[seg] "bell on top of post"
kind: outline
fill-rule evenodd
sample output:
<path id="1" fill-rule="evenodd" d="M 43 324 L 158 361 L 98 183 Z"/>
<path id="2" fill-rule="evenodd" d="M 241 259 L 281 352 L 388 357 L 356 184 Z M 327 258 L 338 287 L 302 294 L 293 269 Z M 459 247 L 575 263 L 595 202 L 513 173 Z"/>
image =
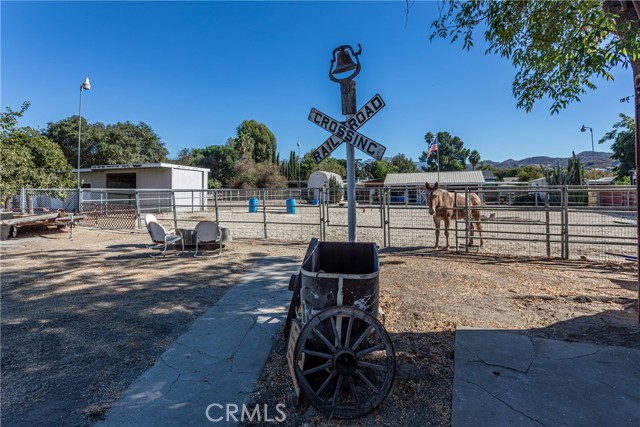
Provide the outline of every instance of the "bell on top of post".
<path id="1" fill-rule="evenodd" d="M 331 62 L 329 76 L 333 81 L 338 82 L 347 81 L 353 79 L 360 72 L 360 64 L 358 56 L 362 51 L 360 44 L 358 44 L 359 52 L 354 52 L 353 48 L 348 45 L 343 45 L 334 49 Z M 334 75 L 343 73 L 354 70 L 355 70 L 352 74 L 346 77 L 338 78 L 334 77 Z M 352 59 L 351 55 L 355 58 L 356 62 Z M 334 64 L 337 63 L 334 70 Z M 349 51 L 352 51 L 350 55 Z"/>
<path id="2" fill-rule="evenodd" d="M 341 46 L 338 53 L 337 64 L 335 68 L 332 72 L 333 75 L 353 70 L 353 69 L 357 68 L 357 64 L 353 61 L 347 50 L 346 51 L 345 46 Z"/>

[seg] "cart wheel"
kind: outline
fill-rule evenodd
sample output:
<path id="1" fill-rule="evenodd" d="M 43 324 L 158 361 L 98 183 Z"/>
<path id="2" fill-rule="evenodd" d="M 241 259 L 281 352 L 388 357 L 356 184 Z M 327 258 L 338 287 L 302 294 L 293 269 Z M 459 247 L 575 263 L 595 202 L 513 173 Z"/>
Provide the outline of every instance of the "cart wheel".
<path id="1" fill-rule="evenodd" d="M 295 374 L 300 387 L 310 404 L 320 411 L 335 418 L 350 419 L 361 417 L 374 410 L 385 398 L 391 389 L 395 374 L 395 354 L 391 339 L 380 322 L 368 313 L 350 306 L 339 306 L 326 309 L 310 319 L 299 334 L 295 349 Z"/>

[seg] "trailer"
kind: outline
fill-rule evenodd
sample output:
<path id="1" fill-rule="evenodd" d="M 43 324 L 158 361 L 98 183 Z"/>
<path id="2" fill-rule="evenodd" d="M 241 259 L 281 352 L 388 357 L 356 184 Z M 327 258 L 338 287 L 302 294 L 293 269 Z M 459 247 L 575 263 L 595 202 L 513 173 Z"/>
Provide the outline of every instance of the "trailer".
<path id="1" fill-rule="evenodd" d="M 19 228 L 28 227 L 52 227 L 63 228 L 69 226 L 73 227 L 86 216 L 82 215 L 67 214 L 62 209 L 55 212 L 35 215 L 29 214 L 17 214 L 3 212 L 0 222 L 0 240 L 5 240 L 17 237 Z"/>

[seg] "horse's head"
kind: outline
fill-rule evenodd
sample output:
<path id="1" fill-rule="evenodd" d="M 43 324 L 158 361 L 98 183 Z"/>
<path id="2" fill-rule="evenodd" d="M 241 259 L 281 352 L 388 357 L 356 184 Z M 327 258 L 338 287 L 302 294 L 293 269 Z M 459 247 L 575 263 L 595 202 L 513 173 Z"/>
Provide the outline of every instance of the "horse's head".
<path id="1" fill-rule="evenodd" d="M 438 190 L 440 189 L 437 181 L 432 188 L 428 182 L 426 182 L 425 187 L 427 190 L 427 205 L 429 208 L 429 213 L 433 216 L 437 208 L 441 207 L 441 199 L 440 195 L 442 190 Z"/>

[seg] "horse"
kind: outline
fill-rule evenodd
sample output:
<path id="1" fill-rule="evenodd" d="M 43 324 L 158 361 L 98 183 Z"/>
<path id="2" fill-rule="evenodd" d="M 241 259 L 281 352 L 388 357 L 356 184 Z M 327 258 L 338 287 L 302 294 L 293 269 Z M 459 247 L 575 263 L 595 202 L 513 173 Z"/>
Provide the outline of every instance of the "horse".
<path id="1" fill-rule="evenodd" d="M 467 211 L 467 202 L 464 194 L 456 193 L 454 202 L 454 194 L 439 187 L 438 181 L 431 187 L 427 181 L 425 185 L 427 192 L 427 204 L 429 208 L 429 212 L 433 217 L 436 230 L 436 236 L 435 249 L 439 247 L 440 224 L 444 219 L 444 231 L 446 239 L 446 249 L 449 249 L 449 232 L 450 220 L 455 217 L 455 219 L 466 219 Z M 481 216 L 481 210 L 470 208 L 470 234 L 469 245 L 473 245 L 474 229 L 474 225 L 480 236 L 480 246 L 483 246 Z M 482 202 L 479 196 L 475 193 L 469 193 L 469 201 L 471 206 L 481 206 Z"/>

